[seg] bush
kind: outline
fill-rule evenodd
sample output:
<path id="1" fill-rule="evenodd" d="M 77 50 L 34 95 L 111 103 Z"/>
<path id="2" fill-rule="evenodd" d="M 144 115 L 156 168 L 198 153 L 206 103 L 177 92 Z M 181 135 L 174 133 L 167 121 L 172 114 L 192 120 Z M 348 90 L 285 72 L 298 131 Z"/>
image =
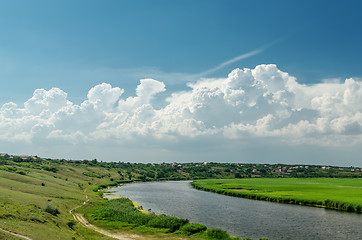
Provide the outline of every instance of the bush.
<path id="1" fill-rule="evenodd" d="M 71 220 L 66 223 L 69 228 L 74 229 L 75 224 L 76 226 L 76 221 L 72 219 L 73 220 Z"/>
<path id="2" fill-rule="evenodd" d="M 27 173 L 25 171 L 21 170 L 18 170 L 15 172 L 21 175 L 26 175 Z"/>
<path id="3" fill-rule="evenodd" d="M 58 170 L 56 167 L 50 166 L 44 166 L 43 168 L 44 170 L 56 173 Z"/>
<path id="4" fill-rule="evenodd" d="M 156 228 L 163 228 L 168 229 L 172 232 L 178 230 L 182 226 L 189 222 L 187 221 L 189 220 L 165 215 L 163 214 L 159 215 L 153 214 L 146 214 L 142 213 L 135 208 L 131 200 L 124 198 L 111 200 L 99 207 L 93 214 L 93 218 L 100 219 L 104 219 L 108 221 L 112 221 L 125 222 L 130 224 L 134 224 L 140 226 L 144 225 L 144 226 Z"/>
<path id="5" fill-rule="evenodd" d="M 180 231 L 185 234 L 190 235 L 200 232 L 204 231 L 208 228 L 206 226 L 201 224 L 195 223 L 188 223 L 180 228 Z"/>
<path id="6" fill-rule="evenodd" d="M 230 239 L 230 235 L 225 231 L 217 228 L 212 228 L 214 229 L 208 229 L 207 232 L 207 236 L 211 238 L 212 239 L 219 239 L 217 240 L 226 239 Z"/>
<path id="7" fill-rule="evenodd" d="M 189 220 L 171 216 L 167 216 L 167 215 L 162 214 L 160 215 L 156 215 L 145 225 L 148 226 L 156 228 L 167 228 L 171 230 L 172 232 L 178 230 L 179 228 L 189 222 L 187 221 Z"/>
<path id="8" fill-rule="evenodd" d="M 59 214 L 60 214 L 59 210 L 54 206 L 50 203 L 45 207 L 44 211 L 49 213 L 55 216 Z"/>

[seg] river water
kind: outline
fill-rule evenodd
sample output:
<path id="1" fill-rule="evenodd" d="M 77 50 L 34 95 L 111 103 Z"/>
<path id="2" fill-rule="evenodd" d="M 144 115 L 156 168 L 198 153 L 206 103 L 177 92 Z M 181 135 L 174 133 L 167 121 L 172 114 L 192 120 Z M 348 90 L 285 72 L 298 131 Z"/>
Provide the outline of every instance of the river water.
<path id="1" fill-rule="evenodd" d="M 158 182 L 129 184 L 111 189 L 114 193 L 112 194 L 125 196 L 141 204 L 145 209 L 149 209 L 158 214 L 162 213 L 188 219 L 192 222 L 204 224 L 209 228 L 220 228 L 235 236 L 252 238 L 257 239 L 265 236 L 271 240 L 284 239 L 362 239 L 362 214 L 335 211 L 319 208 L 245 199 L 227 196 L 214 193 L 197 190 L 192 187 L 189 181 Z"/>

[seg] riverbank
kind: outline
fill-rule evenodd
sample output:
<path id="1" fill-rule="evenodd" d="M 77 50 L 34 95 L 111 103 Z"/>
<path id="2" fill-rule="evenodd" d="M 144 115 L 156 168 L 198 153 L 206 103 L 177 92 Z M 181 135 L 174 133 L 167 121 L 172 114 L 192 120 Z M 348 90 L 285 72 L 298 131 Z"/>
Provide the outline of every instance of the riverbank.
<path id="1" fill-rule="evenodd" d="M 198 180 L 192 182 L 192 186 L 197 189 L 231 196 L 259 200 L 318 207 L 343 211 L 362 213 L 362 179 L 357 178 L 353 179 L 329 178 L 290 178 L 286 179 L 282 178 L 256 178 L 252 179 L 220 179 Z"/>
<path id="2" fill-rule="evenodd" d="M 209 229 L 204 225 L 196 223 L 191 223 L 186 219 L 170 216 L 163 214 L 158 215 L 154 213 L 144 213 L 135 208 L 135 203 L 127 198 L 119 198 L 117 199 L 105 200 L 102 202 L 91 202 L 78 210 L 82 215 L 82 219 L 86 218 L 95 229 L 100 229 L 112 235 L 118 235 L 113 232 L 125 232 L 129 235 L 136 234 L 135 240 L 141 237 L 145 239 L 173 239 L 196 240 L 242 240 L 238 237 L 232 237 L 227 232 L 220 229 Z"/>
<path id="3" fill-rule="evenodd" d="M 127 197 L 142 204 L 146 209 L 150 208 L 154 212 L 159 214 L 163 213 L 172 216 L 176 216 L 188 219 L 192 222 L 200 223 L 212 228 L 219 228 L 227 231 L 229 234 L 243 238 L 247 237 L 253 239 L 266 238 L 278 240 L 287 239 L 313 239 L 317 238 L 323 240 L 352 239 L 359 239 L 362 233 L 360 226 L 362 219 L 362 214 L 338 211 L 332 211 L 321 208 L 317 208 L 288 204 L 281 204 L 265 201 L 256 201 L 248 199 L 227 196 L 204 191 L 199 191 L 192 187 L 190 181 L 178 182 L 180 181 L 171 181 L 167 182 L 155 182 L 131 184 L 127 184 L 121 187 L 112 189 L 118 195 Z"/>
<path id="4" fill-rule="evenodd" d="M 74 238 L 87 240 L 112 239 L 84 227 L 80 224 L 74 222 L 73 216 L 68 211 L 88 200 L 84 197 L 87 195 L 92 202 L 103 201 L 100 197 L 103 193 L 97 190 L 118 186 L 124 183 L 146 181 L 156 181 L 169 179 L 176 180 L 211 177 L 223 178 L 236 176 L 235 172 L 243 171 L 253 166 L 249 165 L 221 164 L 216 163 L 204 164 L 195 163 L 187 164 L 138 164 L 107 162 L 98 163 L 95 159 L 91 161 L 70 161 L 35 158 L 25 158 L 4 155 L 0 157 L 0 227 L 8 232 L 0 231 L 0 238 L 10 239 L 14 237 L 9 232 L 23 235 L 33 239 L 70 239 Z M 359 176 L 360 172 L 355 172 L 351 175 L 347 168 L 342 168 L 337 175 L 350 176 Z M 185 211 L 191 204 L 183 206 L 179 205 L 174 207 Z M 342 189 L 348 189 L 348 185 L 343 185 Z M 336 170 L 332 168 L 327 171 Z M 161 174 L 150 174 L 163 172 Z M 238 189 L 239 192 L 245 191 Z M 206 171 L 209 175 L 205 175 Z"/>
<path id="5" fill-rule="evenodd" d="M 17 238 L 14 236 L 22 236 L 36 240 L 47 239 L 108 240 L 112 238 L 88 228 L 73 219 L 74 208 L 82 204 L 89 199 L 93 206 L 103 203 L 102 192 L 97 190 L 118 186 L 122 184 L 140 180 L 133 179 L 137 174 L 126 170 L 128 165 L 112 163 L 108 164 L 104 163 L 100 164 L 96 161 L 80 161 L 46 160 L 38 158 L 23 159 L 18 157 L 12 159 L 8 156 L 0 157 L 0 229 L 0 238 L 8 239 Z M 142 239 L 160 239 L 159 231 L 148 231 Z M 180 237 L 161 232 L 164 239 Z M 127 229 L 131 232 L 135 229 Z M 128 235 L 125 230 L 123 234 Z M 128 179 L 123 178 L 127 175 Z"/>
<path id="6" fill-rule="evenodd" d="M 163 214 L 157 215 L 151 211 L 151 209 L 146 210 L 140 203 L 129 199 L 124 196 L 117 195 L 115 191 L 108 189 L 104 191 L 103 198 L 107 199 L 111 201 L 118 199 L 119 202 L 128 202 L 128 204 L 117 204 L 117 210 L 111 208 L 106 210 L 100 206 L 95 207 L 101 209 L 95 210 L 93 206 L 91 213 L 88 212 L 88 216 L 95 222 L 100 217 L 95 215 L 93 211 L 104 214 L 109 214 L 103 221 L 95 224 L 101 225 L 110 220 L 112 220 L 105 225 L 110 225 L 113 229 L 112 219 L 116 217 L 118 223 L 122 222 L 120 228 L 119 224 L 115 229 L 123 229 L 126 225 L 126 230 L 129 231 L 128 224 L 130 225 L 132 230 L 136 233 L 142 233 L 146 230 L 146 232 L 153 232 L 153 234 L 158 234 L 161 232 L 169 233 L 165 235 L 167 239 L 171 237 L 177 238 L 181 236 L 183 240 L 189 239 L 202 240 L 213 239 L 236 240 L 240 240 L 240 238 L 231 236 L 225 231 L 220 229 L 209 229 L 204 225 L 196 223 L 188 223 L 189 220 Z M 150 214 L 154 218 L 162 217 L 159 220 L 153 221 L 158 223 L 155 225 L 146 219 L 151 217 L 138 214 L 135 210 L 136 209 L 143 214 Z M 175 228 L 173 225 L 175 221 L 181 221 L 181 224 Z M 111 213 L 104 213 L 110 209 Z M 115 215 L 124 215 L 117 218 Z M 165 236 L 159 236 L 159 238 L 164 238 Z M 140 218 L 147 218 L 141 221 Z M 123 205 L 123 209 L 118 208 Z M 160 222 L 164 220 L 164 224 Z M 150 228 L 148 225 L 154 226 Z M 133 205 L 132 209 L 130 202 Z M 109 215 L 113 216 L 110 219 Z M 109 201 L 108 204 L 107 209 L 109 206 Z M 139 228 L 142 230 L 139 232 Z M 132 223 L 137 223 L 132 225 Z"/>

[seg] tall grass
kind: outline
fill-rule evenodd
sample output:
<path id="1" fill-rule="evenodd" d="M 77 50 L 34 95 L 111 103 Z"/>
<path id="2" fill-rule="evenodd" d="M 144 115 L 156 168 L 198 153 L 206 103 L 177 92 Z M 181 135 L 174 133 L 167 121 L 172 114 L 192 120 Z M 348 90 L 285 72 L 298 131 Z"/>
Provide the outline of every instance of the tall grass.
<path id="1" fill-rule="evenodd" d="M 99 206 L 91 213 L 91 217 L 97 220 L 125 222 L 131 224 L 139 226 L 144 226 L 156 228 L 162 228 L 169 229 L 170 232 L 174 232 L 184 225 L 188 223 L 188 220 L 171 216 L 163 215 L 165 214 L 157 215 L 153 213 L 149 214 L 145 214 L 137 210 L 133 205 L 132 201 L 126 198 L 122 198 L 118 199 L 110 200 L 104 203 Z"/>
<path id="2" fill-rule="evenodd" d="M 132 201 L 126 198 L 122 198 L 118 199 L 115 199 L 80 210 L 94 220 L 99 221 L 111 227 L 114 226 L 120 226 L 120 223 L 125 223 L 133 225 L 134 228 L 146 227 L 160 229 L 166 229 L 166 232 L 171 232 L 183 235 L 195 235 L 197 239 L 224 240 L 240 240 L 240 238 L 231 236 L 225 231 L 220 229 L 209 229 L 204 225 L 196 223 L 189 223 L 189 220 L 171 216 L 163 215 L 165 214 L 158 215 L 154 213 L 146 214 L 139 211 L 134 207 Z"/>
<path id="3" fill-rule="evenodd" d="M 291 178 L 285 179 L 265 179 L 238 179 L 198 180 L 193 182 L 192 186 L 198 189 L 222 194 L 230 196 L 285 203 L 321 207 L 343 211 L 358 212 L 362 212 L 362 180 L 356 179 L 334 179 L 324 178 L 295 179 Z"/>

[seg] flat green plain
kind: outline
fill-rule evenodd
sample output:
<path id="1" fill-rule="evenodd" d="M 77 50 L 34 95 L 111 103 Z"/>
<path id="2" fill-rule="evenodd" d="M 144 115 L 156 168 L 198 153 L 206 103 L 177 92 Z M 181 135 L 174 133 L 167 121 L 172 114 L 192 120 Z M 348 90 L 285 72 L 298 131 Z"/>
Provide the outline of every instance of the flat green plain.
<path id="1" fill-rule="evenodd" d="M 303 205 L 308 205 L 346 211 L 362 212 L 362 178 L 251 178 L 249 179 L 219 179 L 197 180 L 191 184 L 196 188 L 202 190 L 214 192 L 232 196 L 262 200 Z"/>

